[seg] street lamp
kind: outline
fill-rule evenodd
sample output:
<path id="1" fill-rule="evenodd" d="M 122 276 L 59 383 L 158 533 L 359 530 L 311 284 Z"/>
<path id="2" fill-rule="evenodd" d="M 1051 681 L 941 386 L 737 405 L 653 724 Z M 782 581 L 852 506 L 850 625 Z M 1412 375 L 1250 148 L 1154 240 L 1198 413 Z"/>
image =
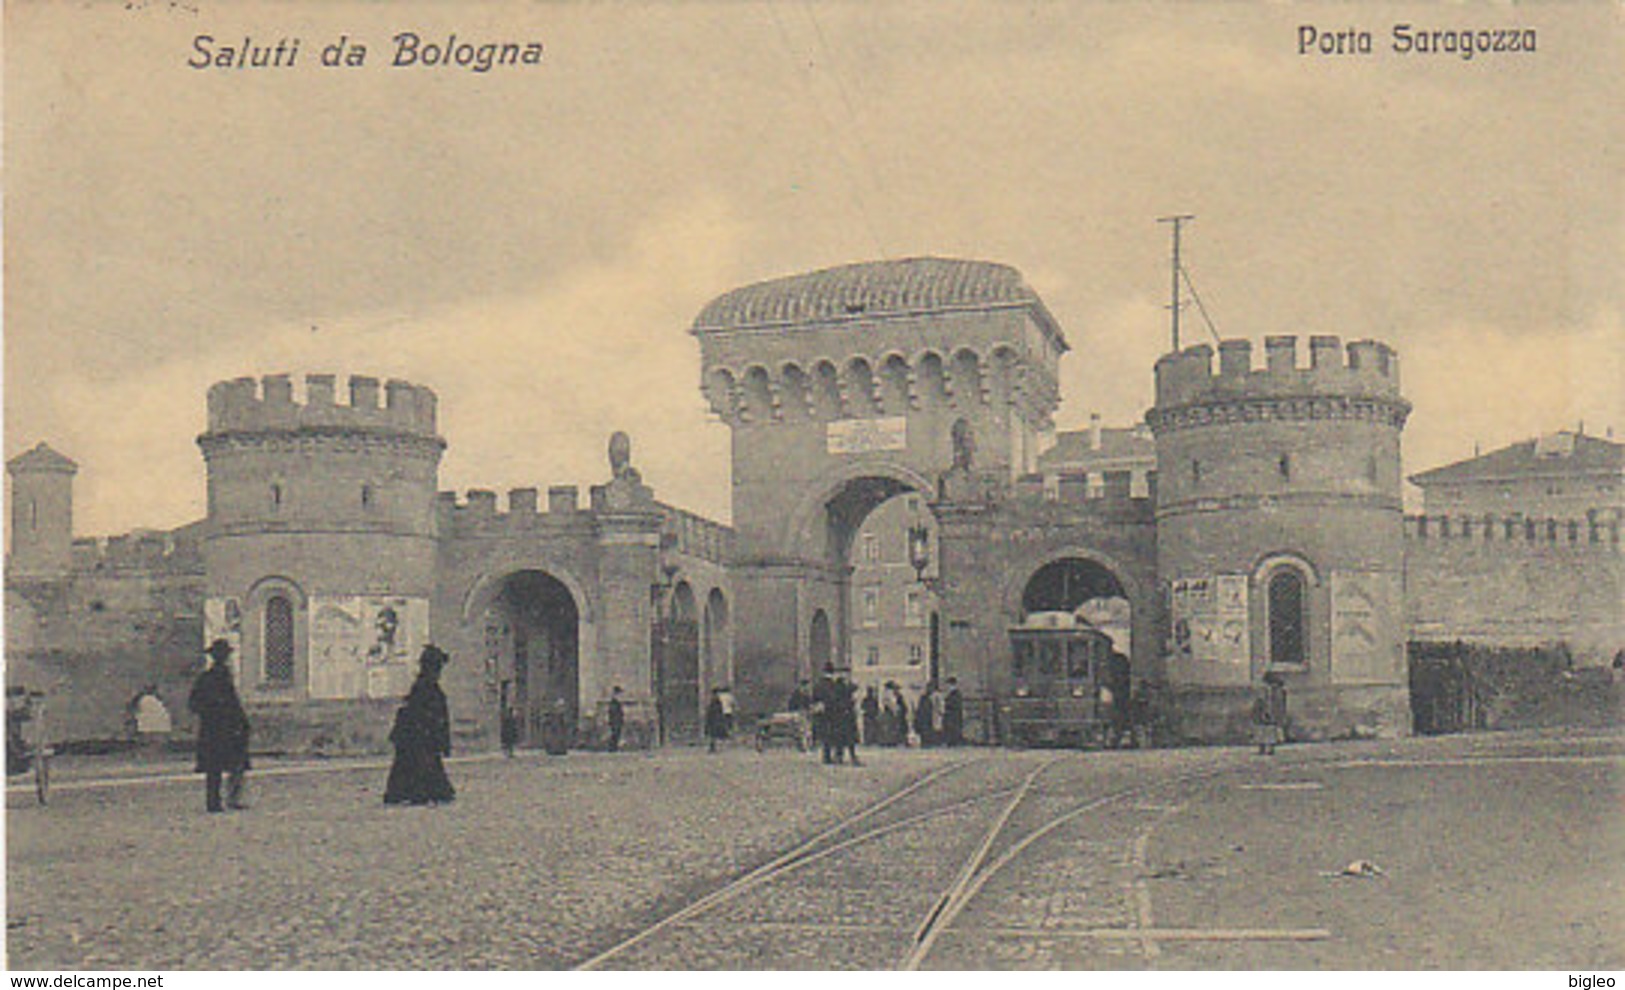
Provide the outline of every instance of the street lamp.
<path id="1" fill-rule="evenodd" d="M 924 584 L 924 570 L 930 565 L 930 528 L 922 521 L 909 526 L 907 533 L 909 560 L 911 565 L 916 572 L 916 580 Z"/>

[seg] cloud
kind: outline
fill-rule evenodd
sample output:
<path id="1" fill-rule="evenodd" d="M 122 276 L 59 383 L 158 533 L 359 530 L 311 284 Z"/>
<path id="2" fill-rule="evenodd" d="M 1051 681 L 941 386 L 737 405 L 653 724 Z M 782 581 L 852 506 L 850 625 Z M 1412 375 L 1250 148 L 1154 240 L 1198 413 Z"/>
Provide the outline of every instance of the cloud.
<path id="1" fill-rule="evenodd" d="M 133 377 L 97 382 L 62 373 L 49 392 L 72 426 L 58 442 L 82 465 L 79 481 L 80 531 L 108 533 L 139 526 L 177 524 L 203 515 L 203 464 L 192 438 L 203 429 L 206 390 L 215 381 L 246 375 L 292 372 L 299 390 L 306 372 L 404 377 L 437 390 L 441 429 L 450 446 L 441 466 L 442 487 L 514 487 L 601 483 L 609 475 L 603 448 L 611 431 L 625 428 L 634 438 L 635 460 L 660 497 L 724 518 L 728 509 L 726 428 L 708 423 L 698 389 L 698 346 L 685 330 L 704 302 L 692 287 L 726 285 L 737 276 L 749 230 L 724 196 L 704 193 L 650 215 L 613 261 L 566 269 L 535 292 L 417 312 L 377 312 L 320 318 L 313 324 L 269 326 L 250 347 L 241 339 L 166 361 Z"/>

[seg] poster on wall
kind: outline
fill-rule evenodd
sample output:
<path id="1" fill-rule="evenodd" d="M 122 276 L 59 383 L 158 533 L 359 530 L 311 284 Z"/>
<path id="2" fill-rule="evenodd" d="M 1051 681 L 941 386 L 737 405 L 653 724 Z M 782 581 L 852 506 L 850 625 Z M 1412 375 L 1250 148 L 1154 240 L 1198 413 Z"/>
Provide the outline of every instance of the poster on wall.
<path id="1" fill-rule="evenodd" d="M 326 699 L 389 698 L 404 695 L 415 673 L 414 661 L 428 637 L 428 600 L 395 596 L 313 596 L 310 603 L 310 697 Z"/>
<path id="2" fill-rule="evenodd" d="M 1246 668 L 1250 652 L 1248 617 L 1248 584 L 1245 575 L 1219 575 L 1215 577 L 1177 579 L 1170 584 L 1170 612 L 1173 655 L 1191 661 Z"/>
<path id="3" fill-rule="evenodd" d="M 1333 571 L 1331 576 L 1332 620 L 1332 665 L 1334 677 L 1341 682 L 1371 681 L 1388 684 L 1402 677 L 1403 659 L 1397 641 L 1381 637 L 1381 630 L 1396 628 L 1399 593 L 1397 576 L 1388 573 Z"/>

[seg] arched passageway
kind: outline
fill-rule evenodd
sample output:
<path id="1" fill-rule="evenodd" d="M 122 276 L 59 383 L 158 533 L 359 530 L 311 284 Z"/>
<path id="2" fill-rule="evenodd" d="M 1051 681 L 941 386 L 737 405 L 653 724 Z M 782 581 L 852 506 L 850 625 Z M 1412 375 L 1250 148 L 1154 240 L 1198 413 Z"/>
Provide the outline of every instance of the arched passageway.
<path id="1" fill-rule="evenodd" d="M 655 675 L 661 734 L 664 742 L 693 741 L 699 738 L 701 709 L 700 632 L 697 603 L 693 589 L 687 581 L 680 581 L 673 590 L 668 613 L 655 639 Z"/>
<path id="2" fill-rule="evenodd" d="M 498 658 L 499 705 L 519 714 L 521 746 L 540 742 L 544 717 L 562 703 L 570 725 L 576 725 L 579 712 L 579 609 L 569 589 L 558 579 L 542 570 L 521 570 L 504 577 L 485 614 L 485 636 L 492 654 Z"/>
<path id="3" fill-rule="evenodd" d="M 1108 567 L 1087 557 L 1067 556 L 1046 563 L 1033 573 L 1023 588 L 1021 608 L 1025 617 L 1040 612 L 1069 612 L 1110 636 L 1116 650 L 1132 657 L 1132 611 L 1124 585 Z"/>

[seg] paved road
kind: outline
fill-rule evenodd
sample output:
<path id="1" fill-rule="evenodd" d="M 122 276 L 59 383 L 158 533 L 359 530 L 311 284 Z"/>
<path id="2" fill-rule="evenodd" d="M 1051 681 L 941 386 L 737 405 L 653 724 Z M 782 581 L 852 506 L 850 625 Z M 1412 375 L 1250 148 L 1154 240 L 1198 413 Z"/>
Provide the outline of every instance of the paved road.
<path id="1" fill-rule="evenodd" d="M 823 832 L 801 863 L 605 959 L 605 967 L 1072 968 L 1619 968 L 1625 964 L 1625 833 L 1620 824 L 1624 740 L 1617 736 L 1484 736 L 1287 748 L 1271 760 L 1233 749 L 1108 753 L 874 752 L 863 769 L 823 767 L 791 753 L 530 756 L 457 765 L 458 803 L 437 809 L 384 809 L 376 764 L 258 775 L 251 812 L 205 817 L 198 780 L 86 782 L 41 810 L 8 793 L 8 954 L 12 968 L 546 968 L 579 965 Z M 844 819 L 929 776 L 930 780 L 849 829 L 830 831 Z M 1380 877 L 1327 876 L 1360 858 L 1376 864 Z"/>

